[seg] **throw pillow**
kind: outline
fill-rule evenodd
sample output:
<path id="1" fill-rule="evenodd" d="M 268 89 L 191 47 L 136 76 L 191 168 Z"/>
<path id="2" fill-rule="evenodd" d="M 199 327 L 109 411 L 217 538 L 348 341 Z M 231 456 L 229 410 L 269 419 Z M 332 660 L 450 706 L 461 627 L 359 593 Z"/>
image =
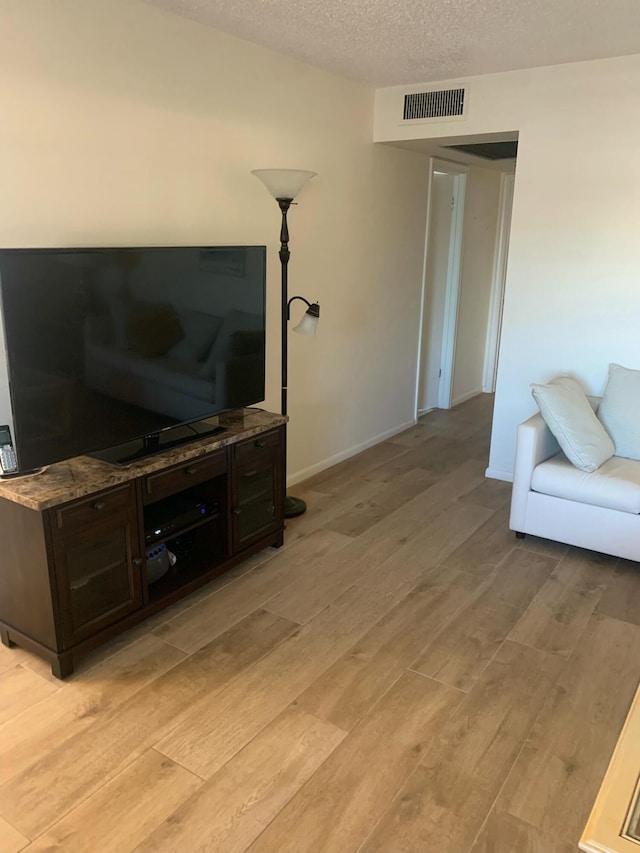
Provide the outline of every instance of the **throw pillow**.
<path id="1" fill-rule="evenodd" d="M 598 411 L 598 417 L 613 441 L 616 456 L 640 460 L 640 370 L 629 369 L 616 364 L 610 364 L 608 381 Z"/>
<path id="2" fill-rule="evenodd" d="M 578 383 L 569 377 L 560 377 L 544 385 L 532 384 L 533 396 L 547 425 L 555 437 L 564 453 L 574 466 L 588 472 L 593 472 L 608 459 L 612 457 L 615 449 L 611 439 L 596 416 L 586 396 Z"/>

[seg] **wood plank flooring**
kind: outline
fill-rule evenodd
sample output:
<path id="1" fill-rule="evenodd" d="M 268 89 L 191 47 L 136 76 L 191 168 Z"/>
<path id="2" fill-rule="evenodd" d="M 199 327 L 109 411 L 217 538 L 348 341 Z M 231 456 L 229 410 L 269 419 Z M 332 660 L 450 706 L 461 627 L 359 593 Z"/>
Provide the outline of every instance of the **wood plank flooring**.
<path id="1" fill-rule="evenodd" d="M 508 529 L 509 484 L 484 479 L 493 399 L 484 394 L 452 410 L 431 412 L 410 429 L 294 487 L 308 502 L 307 514 L 288 523 L 285 548 L 267 550 L 88 657 L 65 683 L 51 678 L 42 662 L 21 649 L 0 649 L 0 853 L 414 853 L 571 853 L 577 845 L 640 677 L 640 565 L 530 537 L 518 541 Z"/>

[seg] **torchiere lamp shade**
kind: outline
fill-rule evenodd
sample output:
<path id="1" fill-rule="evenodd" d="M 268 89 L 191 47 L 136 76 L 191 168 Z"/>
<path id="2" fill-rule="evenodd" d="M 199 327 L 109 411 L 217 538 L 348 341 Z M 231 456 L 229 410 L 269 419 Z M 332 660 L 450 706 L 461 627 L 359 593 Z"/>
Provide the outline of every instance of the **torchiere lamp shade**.
<path id="1" fill-rule="evenodd" d="M 257 170 L 252 170 L 252 174 L 260 179 L 275 199 L 286 199 L 293 200 L 310 178 L 314 177 L 317 173 L 312 171 L 302 170 L 280 169 L 259 169 Z"/>

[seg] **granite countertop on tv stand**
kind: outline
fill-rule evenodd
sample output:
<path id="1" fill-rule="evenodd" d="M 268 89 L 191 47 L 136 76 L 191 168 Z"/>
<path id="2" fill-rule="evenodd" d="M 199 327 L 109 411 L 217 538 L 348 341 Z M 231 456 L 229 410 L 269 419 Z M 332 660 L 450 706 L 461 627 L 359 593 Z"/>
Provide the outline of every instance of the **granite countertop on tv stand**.
<path id="1" fill-rule="evenodd" d="M 218 416 L 218 423 L 226 429 L 223 434 L 200 439 L 166 450 L 124 466 L 118 466 L 87 456 L 82 456 L 49 465 L 38 473 L 0 481 L 0 497 L 34 510 L 41 511 L 130 481 L 134 479 L 201 456 L 285 423 L 289 419 L 284 416 L 260 410 L 241 409 Z"/>

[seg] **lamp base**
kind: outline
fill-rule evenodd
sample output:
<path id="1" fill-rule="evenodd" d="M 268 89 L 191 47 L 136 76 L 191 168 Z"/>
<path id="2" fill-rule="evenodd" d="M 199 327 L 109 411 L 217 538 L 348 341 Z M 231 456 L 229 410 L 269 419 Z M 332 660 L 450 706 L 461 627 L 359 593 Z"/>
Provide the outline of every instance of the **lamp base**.
<path id="1" fill-rule="evenodd" d="M 306 504 L 304 500 L 292 496 L 286 495 L 284 501 L 284 518 L 291 518 L 299 516 L 305 513 L 306 509 Z"/>

